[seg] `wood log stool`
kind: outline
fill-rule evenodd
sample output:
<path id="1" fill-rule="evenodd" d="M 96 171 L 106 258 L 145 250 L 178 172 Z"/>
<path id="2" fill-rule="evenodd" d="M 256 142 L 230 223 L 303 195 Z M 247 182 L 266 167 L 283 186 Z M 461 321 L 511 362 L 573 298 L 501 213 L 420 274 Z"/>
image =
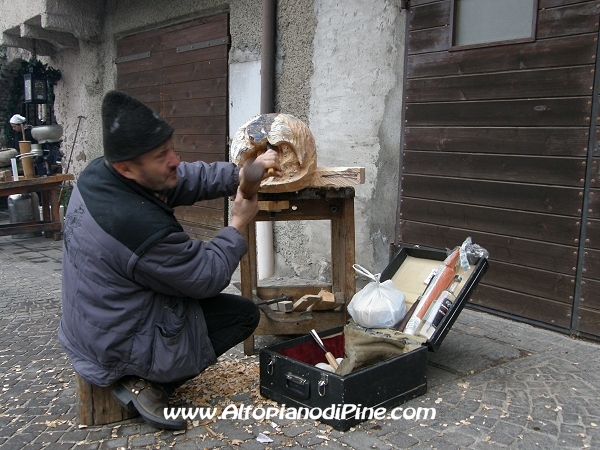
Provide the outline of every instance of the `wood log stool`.
<path id="1" fill-rule="evenodd" d="M 114 400 L 111 393 L 113 386 L 105 387 L 101 387 L 90 384 L 78 374 L 75 374 L 76 388 L 77 418 L 79 425 L 102 425 L 110 423 L 117 422 L 139 416 L 137 412 L 131 413 Z"/>

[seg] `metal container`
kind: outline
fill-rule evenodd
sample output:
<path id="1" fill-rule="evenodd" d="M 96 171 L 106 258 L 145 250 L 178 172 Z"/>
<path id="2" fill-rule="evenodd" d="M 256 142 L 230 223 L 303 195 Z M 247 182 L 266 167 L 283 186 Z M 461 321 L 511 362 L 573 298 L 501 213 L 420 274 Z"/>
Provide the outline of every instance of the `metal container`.
<path id="1" fill-rule="evenodd" d="M 43 152 L 42 145 L 40 144 L 31 144 L 31 155 L 34 156 L 43 156 Z"/>
<path id="2" fill-rule="evenodd" d="M 40 220 L 39 203 L 39 196 L 34 192 L 29 193 L 17 194 L 8 196 L 8 202 L 9 220 L 11 224 L 16 223 L 38 221 Z M 33 233 L 28 233 L 12 235 L 13 239 L 20 239 L 41 236 L 41 232 L 35 232 Z"/>
<path id="3" fill-rule="evenodd" d="M 38 126 L 32 128 L 31 131 L 32 137 L 41 143 L 53 142 L 57 142 L 61 140 L 63 133 L 63 127 L 57 124 L 52 125 Z"/>

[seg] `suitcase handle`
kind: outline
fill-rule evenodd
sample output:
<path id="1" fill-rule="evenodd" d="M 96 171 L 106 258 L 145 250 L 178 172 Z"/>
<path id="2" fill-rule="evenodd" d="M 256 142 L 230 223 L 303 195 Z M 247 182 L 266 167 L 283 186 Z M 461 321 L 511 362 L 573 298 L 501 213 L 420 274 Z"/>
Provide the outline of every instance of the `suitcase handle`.
<path id="1" fill-rule="evenodd" d="M 292 394 L 301 399 L 308 399 L 310 392 L 310 385 L 309 381 L 297 375 L 290 373 L 286 373 L 286 389 Z"/>

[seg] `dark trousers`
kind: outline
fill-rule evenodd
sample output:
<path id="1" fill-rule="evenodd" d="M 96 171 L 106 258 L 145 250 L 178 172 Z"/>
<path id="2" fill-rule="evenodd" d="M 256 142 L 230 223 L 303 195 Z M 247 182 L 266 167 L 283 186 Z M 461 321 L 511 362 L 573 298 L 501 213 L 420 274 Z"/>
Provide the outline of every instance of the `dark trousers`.
<path id="1" fill-rule="evenodd" d="M 260 316 L 259 310 L 255 303 L 247 298 L 230 294 L 222 293 L 212 298 L 199 300 L 203 310 L 208 332 L 208 336 L 212 344 L 215 353 L 217 357 L 252 335 L 259 322 Z M 176 389 L 189 380 L 184 380 L 176 382 L 159 384 L 169 397 Z"/>

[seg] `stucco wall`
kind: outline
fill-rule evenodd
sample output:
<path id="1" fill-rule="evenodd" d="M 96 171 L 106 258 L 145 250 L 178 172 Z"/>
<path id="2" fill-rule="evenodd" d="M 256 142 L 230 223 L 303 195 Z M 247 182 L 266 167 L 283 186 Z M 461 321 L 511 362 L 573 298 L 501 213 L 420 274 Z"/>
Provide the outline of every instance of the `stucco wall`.
<path id="1" fill-rule="evenodd" d="M 364 2 L 360 0 L 340 2 L 333 0 L 315 0 L 317 26 L 314 41 L 314 73 L 311 79 L 311 90 L 309 123 L 316 140 L 320 166 L 361 166 L 366 168 L 366 183 L 356 187 L 355 213 L 357 250 L 356 257 L 357 263 L 378 273 L 387 265 L 390 239 L 394 237 L 399 166 L 400 134 L 404 46 L 405 12 L 401 12 L 397 1 Z M 323 234 L 316 225 L 315 235 Z"/>

